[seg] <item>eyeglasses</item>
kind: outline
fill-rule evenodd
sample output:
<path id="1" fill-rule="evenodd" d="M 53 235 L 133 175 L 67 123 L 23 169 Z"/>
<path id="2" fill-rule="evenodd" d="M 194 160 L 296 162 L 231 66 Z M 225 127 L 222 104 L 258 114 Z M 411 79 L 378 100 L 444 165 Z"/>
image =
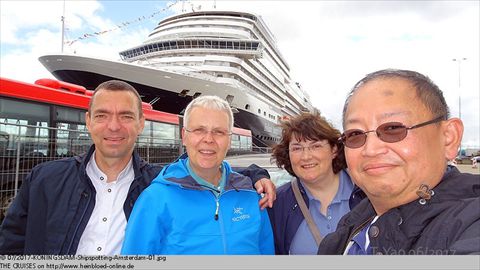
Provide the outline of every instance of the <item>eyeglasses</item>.
<path id="1" fill-rule="evenodd" d="M 185 127 L 185 131 L 186 131 L 195 135 L 195 136 L 202 137 L 206 136 L 209 133 L 211 133 L 214 138 L 220 138 L 228 136 L 230 136 L 232 133 L 225 130 L 217 129 L 209 130 L 205 128 L 197 128 L 190 130 L 186 128 Z"/>
<path id="2" fill-rule="evenodd" d="M 378 138 L 384 142 L 391 143 L 398 142 L 402 140 L 407 136 L 408 130 L 418 128 L 435 123 L 445 120 L 446 117 L 443 115 L 431 120 L 409 127 L 407 127 L 403 124 L 399 122 L 391 122 L 385 123 L 381 125 L 375 130 L 364 131 L 359 129 L 351 129 L 344 132 L 339 139 L 346 147 L 351 148 L 357 148 L 361 147 L 366 143 L 367 135 L 368 133 L 375 132 Z"/>
<path id="3" fill-rule="evenodd" d="M 292 154 L 298 154 L 303 153 L 304 149 L 308 149 L 311 153 L 316 152 L 317 152 L 323 148 L 328 144 L 328 142 L 324 143 L 317 142 L 307 146 L 295 145 L 293 145 L 289 147 L 289 152 Z"/>

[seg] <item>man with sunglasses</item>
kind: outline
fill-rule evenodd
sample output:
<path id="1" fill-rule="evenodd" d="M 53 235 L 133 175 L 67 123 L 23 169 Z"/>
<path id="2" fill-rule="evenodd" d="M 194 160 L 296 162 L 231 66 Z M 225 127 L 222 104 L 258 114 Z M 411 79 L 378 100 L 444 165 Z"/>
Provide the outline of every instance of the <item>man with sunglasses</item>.
<path id="1" fill-rule="evenodd" d="M 441 91 L 428 77 L 413 71 L 388 69 L 369 74 L 354 86 L 344 105 L 343 116 L 344 132 L 341 139 L 345 146 L 345 154 L 350 174 L 354 182 L 369 197 L 360 202 L 353 210 L 341 219 L 335 232 L 325 237 L 319 248 L 319 254 L 345 254 L 435 255 L 480 253 L 480 178 L 474 175 L 461 173 L 454 166 L 447 166 L 447 162 L 455 158 L 463 133 L 463 124 L 459 118 L 449 118 L 449 110 Z"/>

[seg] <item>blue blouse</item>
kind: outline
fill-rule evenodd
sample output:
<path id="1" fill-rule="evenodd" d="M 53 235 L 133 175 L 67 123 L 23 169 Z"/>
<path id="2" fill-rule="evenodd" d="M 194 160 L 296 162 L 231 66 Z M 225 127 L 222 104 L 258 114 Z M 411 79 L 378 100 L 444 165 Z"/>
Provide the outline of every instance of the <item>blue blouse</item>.
<path id="1" fill-rule="evenodd" d="M 320 212 L 321 206 L 321 202 L 313 197 L 306 187 L 305 190 L 309 200 L 309 211 L 322 236 L 324 236 L 335 231 L 338 223 L 342 216 L 350 211 L 349 200 L 351 194 L 354 186 L 348 174 L 343 169 L 340 173 L 339 182 L 339 187 L 335 196 L 330 204 L 327 208 L 327 212 L 325 216 Z M 317 254 L 318 248 L 314 238 L 309 229 L 306 220 L 303 220 L 298 229 L 292 241 L 290 248 L 290 254 Z"/>

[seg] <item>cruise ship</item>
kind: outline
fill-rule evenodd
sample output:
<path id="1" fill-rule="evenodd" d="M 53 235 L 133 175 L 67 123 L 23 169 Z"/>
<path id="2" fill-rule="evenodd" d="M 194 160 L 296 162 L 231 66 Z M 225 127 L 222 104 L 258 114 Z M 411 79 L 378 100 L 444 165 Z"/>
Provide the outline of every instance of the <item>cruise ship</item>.
<path id="1" fill-rule="evenodd" d="M 57 79 L 84 86 L 88 89 L 93 89 L 102 82 L 111 79 L 119 79 L 131 83 L 141 94 L 143 101 L 148 102 L 157 110 L 180 114 L 191 100 L 201 95 L 216 95 L 228 101 L 235 113 L 235 126 L 251 130 L 253 135 L 253 144 L 260 147 L 271 146 L 279 141 L 281 137 L 280 121 L 291 116 L 314 109 L 307 93 L 290 76 L 289 66 L 277 48 L 275 39 L 261 17 L 250 13 L 229 11 L 196 11 L 172 16 L 160 21 L 142 44 L 120 52 L 120 60 L 111 60 L 64 54 L 40 56 L 39 60 Z"/>

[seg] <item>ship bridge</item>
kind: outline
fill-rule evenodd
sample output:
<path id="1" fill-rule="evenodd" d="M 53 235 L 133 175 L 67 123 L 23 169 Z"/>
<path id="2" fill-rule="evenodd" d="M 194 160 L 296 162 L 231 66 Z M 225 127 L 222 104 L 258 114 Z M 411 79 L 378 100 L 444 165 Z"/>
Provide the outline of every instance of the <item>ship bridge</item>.
<path id="1" fill-rule="evenodd" d="M 263 46 L 259 40 L 236 40 L 216 38 L 203 39 L 187 38 L 185 39 L 165 40 L 150 43 L 139 46 L 120 52 L 121 59 L 128 62 L 131 62 L 149 57 L 155 57 L 163 54 L 170 54 L 176 52 L 180 53 L 203 52 L 229 54 L 246 59 L 250 59 L 255 57 L 260 58 L 262 57 Z"/>

